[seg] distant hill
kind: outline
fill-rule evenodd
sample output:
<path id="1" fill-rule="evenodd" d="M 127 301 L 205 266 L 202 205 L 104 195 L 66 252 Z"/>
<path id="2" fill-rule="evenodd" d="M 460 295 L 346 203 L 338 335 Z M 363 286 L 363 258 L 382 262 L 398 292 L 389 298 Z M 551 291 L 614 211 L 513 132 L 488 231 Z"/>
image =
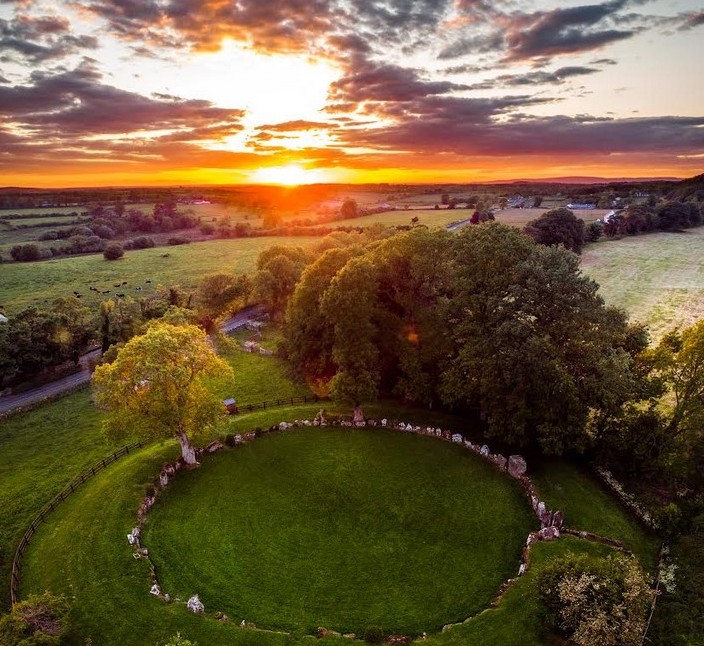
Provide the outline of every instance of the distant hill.
<path id="1" fill-rule="evenodd" d="M 542 184 L 546 183 L 567 184 L 602 184 L 625 183 L 667 182 L 680 182 L 681 178 L 671 177 L 628 178 L 614 178 L 571 176 L 560 177 L 536 179 L 525 179 L 499 180 L 484 182 L 487 184 L 499 185 L 500 184 Z"/>
<path id="2" fill-rule="evenodd" d="M 675 200 L 680 201 L 689 200 L 704 201 L 704 173 L 678 182 L 668 194 L 667 197 L 670 200 Z"/>

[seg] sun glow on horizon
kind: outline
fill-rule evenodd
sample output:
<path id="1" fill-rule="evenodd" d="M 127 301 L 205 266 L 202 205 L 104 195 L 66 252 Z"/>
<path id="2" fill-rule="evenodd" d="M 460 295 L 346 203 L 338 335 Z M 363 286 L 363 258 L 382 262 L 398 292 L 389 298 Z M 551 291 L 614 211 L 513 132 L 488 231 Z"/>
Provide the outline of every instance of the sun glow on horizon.
<path id="1" fill-rule="evenodd" d="M 321 169 L 308 169 L 296 164 L 289 164 L 282 166 L 277 166 L 263 167 L 256 170 L 251 174 L 251 182 L 261 184 L 275 184 L 289 186 L 294 186 L 304 184 L 323 183 L 332 181 L 327 173 Z"/>

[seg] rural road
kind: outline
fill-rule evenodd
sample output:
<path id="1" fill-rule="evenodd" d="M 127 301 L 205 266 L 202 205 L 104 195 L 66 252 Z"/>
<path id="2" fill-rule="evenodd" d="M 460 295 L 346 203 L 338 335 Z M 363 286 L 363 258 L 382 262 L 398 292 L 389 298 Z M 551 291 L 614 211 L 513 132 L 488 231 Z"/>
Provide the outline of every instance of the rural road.
<path id="1" fill-rule="evenodd" d="M 99 351 L 95 350 L 83 356 L 80 361 L 84 367 L 81 371 L 68 376 L 16 395 L 0 396 L 0 414 L 8 412 L 66 392 L 72 389 L 89 382 L 91 375 L 87 367 L 89 359 L 99 357 Z M 223 332 L 230 333 L 244 326 L 249 322 L 259 317 L 262 313 L 261 307 L 253 306 L 243 310 L 225 321 L 220 327 Z"/>

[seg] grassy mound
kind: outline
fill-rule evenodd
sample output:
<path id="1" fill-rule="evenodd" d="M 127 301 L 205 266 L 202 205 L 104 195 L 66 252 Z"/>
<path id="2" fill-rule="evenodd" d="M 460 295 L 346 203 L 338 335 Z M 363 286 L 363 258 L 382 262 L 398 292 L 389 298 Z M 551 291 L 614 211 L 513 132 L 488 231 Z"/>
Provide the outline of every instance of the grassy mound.
<path id="1" fill-rule="evenodd" d="M 464 619 L 486 606 L 503 580 L 515 574 L 522 544 L 536 522 L 518 486 L 481 459 L 456 446 L 430 439 L 381 430 L 309 429 L 264 437 L 247 447 L 209 457 L 201 470 L 180 474 L 150 514 L 144 540 L 154 559 L 164 590 L 183 598 L 197 592 L 207 607 L 266 627 L 306 633 L 319 626 L 361 634 L 369 624 L 382 626 L 387 632 L 408 634 L 439 629 L 443 624 Z"/>

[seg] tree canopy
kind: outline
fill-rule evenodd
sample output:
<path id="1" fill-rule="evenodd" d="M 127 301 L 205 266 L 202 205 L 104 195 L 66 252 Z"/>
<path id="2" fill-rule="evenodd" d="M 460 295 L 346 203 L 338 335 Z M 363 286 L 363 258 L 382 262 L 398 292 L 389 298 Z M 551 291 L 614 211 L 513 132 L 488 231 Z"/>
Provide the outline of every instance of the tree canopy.
<path id="1" fill-rule="evenodd" d="M 559 208 L 545 212 L 538 218 L 527 223 L 524 231 L 539 243 L 545 245 L 557 245 L 561 244 L 568 249 L 580 254 L 585 237 L 583 220 L 576 217 L 573 212 L 565 208 Z"/>
<path id="2" fill-rule="evenodd" d="M 115 361 L 97 367 L 92 380 L 94 396 L 97 404 L 110 412 L 105 427 L 108 434 L 115 439 L 131 437 L 150 439 L 178 437 L 181 443 L 183 459 L 188 463 L 195 463 L 195 456 L 189 441 L 197 436 L 206 434 L 223 412 L 222 402 L 208 391 L 206 381 L 214 377 L 232 377 L 231 367 L 217 356 L 205 332 L 192 325 L 175 326 L 162 322 L 153 322 L 143 335 L 134 337 L 119 350 Z"/>
<path id="3" fill-rule="evenodd" d="M 632 343 L 632 333 L 622 312 L 605 307 L 595 283 L 581 274 L 577 256 L 563 248 L 539 246 L 519 231 L 492 222 L 465 229 L 456 234 L 417 228 L 352 253 L 325 254 L 305 272 L 290 302 L 284 332 L 291 361 L 312 381 L 325 382 L 335 397 L 348 401 L 373 399 L 380 394 L 395 394 L 406 400 L 431 406 L 439 404 L 477 411 L 486 422 L 488 434 L 518 445 L 539 444 L 545 451 L 555 453 L 586 446 L 588 439 L 587 423 L 594 411 L 614 410 L 634 396 L 637 378 L 632 369 L 633 355 L 642 348 Z"/>

